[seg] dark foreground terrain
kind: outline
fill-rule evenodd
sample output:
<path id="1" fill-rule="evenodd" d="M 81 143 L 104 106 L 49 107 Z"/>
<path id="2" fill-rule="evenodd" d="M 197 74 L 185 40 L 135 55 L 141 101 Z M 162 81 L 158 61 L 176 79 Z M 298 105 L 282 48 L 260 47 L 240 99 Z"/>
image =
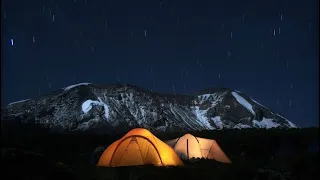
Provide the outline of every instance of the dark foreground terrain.
<path id="1" fill-rule="evenodd" d="M 201 160 L 185 162 L 185 167 L 161 167 L 145 166 L 114 168 L 99 168 L 95 167 L 100 152 L 94 151 L 100 146 L 106 147 L 111 143 L 122 136 L 123 134 L 111 136 L 92 134 L 54 134 L 30 128 L 2 128 L 1 143 L 1 179 L 72 179 L 109 180 L 131 179 L 131 180 L 156 179 L 174 180 L 181 179 L 244 179 L 248 180 L 273 179 L 319 179 L 319 153 L 318 128 L 296 129 L 285 130 L 277 129 L 255 129 L 233 130 L 193 132 L 192 134 L 196 136 L 215 139 L 228 156 L 232 160 L 233 164 L 229 165 L 207 160 Z M 171 133 L 169 134 L 156 134 L 160 139 L 165 140 L 171 139 L 182 135 L 182 133 Z"/>

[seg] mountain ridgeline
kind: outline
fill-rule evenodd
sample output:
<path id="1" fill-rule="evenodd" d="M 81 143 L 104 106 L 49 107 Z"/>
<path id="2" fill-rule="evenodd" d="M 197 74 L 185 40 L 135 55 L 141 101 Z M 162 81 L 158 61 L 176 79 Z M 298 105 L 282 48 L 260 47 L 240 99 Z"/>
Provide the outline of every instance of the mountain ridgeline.
<path id="1" fill-rule="evenodd" d="M 143 89 L 135 86 L 119 84 L 102 86 L 88 83 L 81 83 L 64 88 L 47 95 L 41 96 L 35 99 L 30 99 L 9 104 L 6 108 L 2 110 L 1 116 L 2 120 L 18 122 L 21 124 L 32 124 L 52 130 L 65 132 L 76 131 L 96 132 L 103 133 L 124 132 L 136 127 L 142 127 L 155 132 L 196 131 L 229 128 L 297 128 L 294 124 L 288 120 L 265 107 L 242 93 L 238 91 L 226 88 L 213 88 L 201 91 L 195 96 L 162 94 Z"/>

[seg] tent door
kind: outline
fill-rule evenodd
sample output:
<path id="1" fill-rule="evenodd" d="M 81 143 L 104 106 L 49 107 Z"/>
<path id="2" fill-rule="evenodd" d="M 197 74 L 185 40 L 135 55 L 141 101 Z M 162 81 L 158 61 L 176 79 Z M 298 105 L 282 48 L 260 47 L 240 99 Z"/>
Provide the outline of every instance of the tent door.
<path id="1" fill-rule="evenodd" d="M 129 142 L 125 149 L 125 152 L 120 159 L 121 164 L 137 164 L 141 165 L 145 164 L 144 159 L 142 156 L 140 148 L 137 140 L 136 137 L 132 137 Z M 141 153 L 134 153 L 138 151 Z M 135 158 L 130 157 L 132 156 L 135 156 Z M 133 163 L 132 161 L 133 159 Z"/>

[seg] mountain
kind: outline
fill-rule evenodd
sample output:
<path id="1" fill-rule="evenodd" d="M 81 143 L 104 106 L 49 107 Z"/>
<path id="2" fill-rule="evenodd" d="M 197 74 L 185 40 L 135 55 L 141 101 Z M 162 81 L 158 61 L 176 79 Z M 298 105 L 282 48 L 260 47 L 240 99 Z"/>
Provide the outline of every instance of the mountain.
<path id="1" fill-rule="evenodd" d="M 35 99 L 30 99 L 12 103 L 2 110 L 1 116 L 2 120 L 8 120 L 23 123 L 39 125 L 54 131 L 91 131 L 107 133 L 111 133 L 117 131 L 126 131 L 135 127 L 143 127 L 153 131 L 176 131 L 207 130 L 229 128 L 271 128 L 275 127 L 288 128 L 294 128 L 298 127 L 288 120 L 260 104 L 239 91 L 226 88 L 212 88 L 201 91 L 196 95 L 192 96 L 182 95 L 162 94 L 143 89 L 135 86 L 123 84 L 107 85 L 96 85 L 88 83 L 81 83 L 58 90 L 50 94 L 41 96 Z"/>

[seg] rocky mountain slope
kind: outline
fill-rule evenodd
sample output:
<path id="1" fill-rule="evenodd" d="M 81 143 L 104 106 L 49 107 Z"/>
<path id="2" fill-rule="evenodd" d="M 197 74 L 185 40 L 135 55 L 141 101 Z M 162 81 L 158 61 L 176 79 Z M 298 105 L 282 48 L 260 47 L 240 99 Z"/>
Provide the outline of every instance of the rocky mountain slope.
<path id="1" fill-rule="evenodd" d="M 275 127 L 292 128 L 297 126 L 283 117 L 273 112 L 242 93 L 228 88 L 213 88 L 201 91 L 199 94 L 194 96 L 161 94 L 130 85 L 125 85 L 121 84 L 102 86 L 88 83 L 82 83 L 64 88 L 47 95 L 41 96 L 35 99 L 30 99 L 9 104 L 1 113 L 2 119 L 22 122 L 36 124 L 55 130 L 62 131 L 101 131 L 106 133 L 110 133 L 114 131 L 126 131 L 134 127 L 143 127 L 153 131 L 182 131 L 230 128 L 271 128 Z"/>

